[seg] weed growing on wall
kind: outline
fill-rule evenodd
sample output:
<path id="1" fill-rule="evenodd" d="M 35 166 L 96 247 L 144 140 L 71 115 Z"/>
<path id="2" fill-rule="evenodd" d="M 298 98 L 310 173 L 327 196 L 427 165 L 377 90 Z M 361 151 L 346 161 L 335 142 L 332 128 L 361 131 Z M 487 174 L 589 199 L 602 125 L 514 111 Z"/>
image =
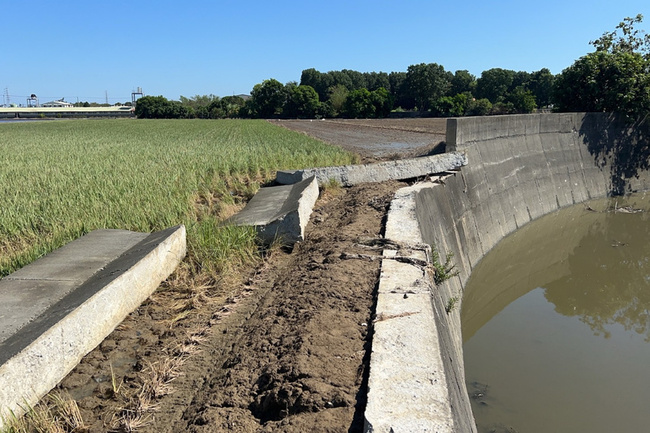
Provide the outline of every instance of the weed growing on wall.
<path id="1" fill-rule="evenodd" d="M 439 285 L 445 281 L 457 275 L 458 275 L 458 270 L 455 270 L 455 266 L 452 262 L 453 256 L 453 252 L 448 252 L 446 255 L 444 264 L 440 260 L 440 256 L 438 252 L 435 248 L 432 248 L 432 264 L 434 271 L 434 281 L 436 285 Z"/>

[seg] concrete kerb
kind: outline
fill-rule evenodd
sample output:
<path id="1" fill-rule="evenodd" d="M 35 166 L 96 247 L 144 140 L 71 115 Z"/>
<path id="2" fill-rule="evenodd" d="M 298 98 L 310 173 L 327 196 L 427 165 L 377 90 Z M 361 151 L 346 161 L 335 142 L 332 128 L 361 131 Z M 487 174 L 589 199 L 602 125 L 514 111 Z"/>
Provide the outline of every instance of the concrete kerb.
<path id="1" fill-rule="evenodd" d="M 423 243 L 415 213 L 415 194 L 423 188 L 431 188 L 434 184 L 428 182 L 398 190 L 391 204 L 387 219 L 385 237 L 405 247 L 401 250 L 384 250 L 375 317 L 365 418 L 365 431 L 375 433 L 406 432 L 454 432 L 454 418 L 448 392 L 448 383 L 442 358 L 445 348 L 441 347 L 438 335 L 438 324 L 432 303 L 433 280 L 429 267 L 420 265 L 430 261 L 430 248 Z"/>
<path id="2" fill-rule="evenodd" d="M 332 180 L 343 186 L 350 186 L 362 183 L 378 182 L 407 179 L 426 176 L 435 173 L 441 173 L 455 170 L 467 164 L 467 158 L 464 152 L 451 152 L 447 153 L 429 156 L 368 164 L 331 167 L 314 168 L 290 171 L 278 171 L 276 178 L 277 182 L 284 185 L 297 183 L 312 176 L 316 177 L 318 184 L 322 186 Z"/>
<path id="3" fill-rule="evenodd" d="M 76 287 L 60 290 L 59 296 L 49 299 L 49 304 L 26 324 L 16 325 L 13 334 L 4 336 L 0 343 L 0 429 L 3 424 L 3 419 L 12 413 L 18 416 L 24 412 L 26 408 L 35 404 L 74 368 L 84 356 L 104 340 L 127 315 L 138 307 L 176 268 L 186 253 L 186 233 L 183 225 L 141 237 L 135 234 L 136 244 L 129 246 L 127 240 L 122 254 L 110 259 L 78 285 L 74 269 L 62 273 L 51 267 L 53 273 L 32 281 L 46 297 L 48 285 L 73 280 Z M 106 242 L 106 232 L 133 233 L 124 231 L 102 231 L 101 236 L 93 236 L 94 231 L 67 246 L 67 253 L 76 253 L 80 258 L 85 253 L 91 255 L 101 246 L 86 242 L 95 238 Z M 23 280 L 10 278 L 2 280 L 5 288 L 17 282 L 24 284 L 30 282 L 29 277 Z M 45 257 L 24 268 L 23 274 L 42 265 Z"/>

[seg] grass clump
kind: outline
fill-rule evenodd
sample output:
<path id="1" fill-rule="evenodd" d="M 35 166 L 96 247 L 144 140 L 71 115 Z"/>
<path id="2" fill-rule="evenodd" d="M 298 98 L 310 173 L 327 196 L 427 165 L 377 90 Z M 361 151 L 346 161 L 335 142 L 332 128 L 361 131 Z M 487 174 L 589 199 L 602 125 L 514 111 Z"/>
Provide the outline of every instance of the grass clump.
<path id="1" fill-rule="evenodd" d="M 447 314 L 449 314 L 454 311 L 457 305 L 459 298 L 454 296 L 454 297 L 449 298 L 445 306 L 445 310 Z"/>
<path id="2" fill-rule="evenodd" d="M 4 424 L 0 431 L 2 433 L 30 433 L 34 432 L 43 433 L 65 433 L 84 432 L 88 431 L 76 402 L 68 395 L 55 392 L 48 395 L 43 403 L 35 407 L 26 406 L 24 415 L 20 417 L 11 414 L 2 420 Z"/>

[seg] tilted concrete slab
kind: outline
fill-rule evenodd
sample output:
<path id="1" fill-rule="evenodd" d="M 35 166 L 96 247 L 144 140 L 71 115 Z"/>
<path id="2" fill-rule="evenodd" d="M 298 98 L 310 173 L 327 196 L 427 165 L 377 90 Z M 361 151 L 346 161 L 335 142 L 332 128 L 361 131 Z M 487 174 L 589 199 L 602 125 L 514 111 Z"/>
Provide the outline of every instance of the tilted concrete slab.
<path id="1" fill-rule="evenodd" d="M 271 187 L 261 188 L 241 212 L 227 220 L 228 224 L 255 226 L 259 236 L 263 241 L 269 243 L 278 237 L 283 243 L 291 245 L 304 239 L 304 231 L 318 196 L 319 190 L 316 178 L 312 176 L 295 184 Z"/>
<path id="2" fill-rule="evenodd" d="M 276 181 L 281 184 L 294 184 L 312 176 L 316 177 L 320 186 L 333 180 L 344 186 L 350 186 L 362 183 L 407 179 L 426 176 L 432 174 L 455 170 L 467 164 L 467 158 L 464 152 L 450 152 L 444 154 L 367 164 L 317 168 L 289 171 L 277 171 Z"/>
<path id="3" fill-rule="evenodd" d="M 78 364 L 82 357 L 103 341 L 126 316 L 140 305 L 176 268 L 186 253 L 186 234 L 183 225 L 151 234 L 146 234 L 120 230 L 97 230 L 70 243 L 12 274 L 0 280 L 0 423 L 11 412 L 20 415 L 26 405 L 33 405 Z"/>

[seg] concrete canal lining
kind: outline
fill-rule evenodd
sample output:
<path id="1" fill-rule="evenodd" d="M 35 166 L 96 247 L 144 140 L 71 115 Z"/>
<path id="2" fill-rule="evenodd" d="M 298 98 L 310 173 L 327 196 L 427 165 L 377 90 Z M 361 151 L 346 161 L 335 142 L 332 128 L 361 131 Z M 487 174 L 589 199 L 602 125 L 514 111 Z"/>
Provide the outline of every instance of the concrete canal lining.
<path id="1" fill-rule="evenodd" d="M 428 327 L 433 320 L 437 341 L 429 348 L 439 352 L 431 364 L 423 367 L 419 373 L 410 370 L 412 386 L 406 389 L 390 383 L 396 378 L 379 376 L 375 353 L 375 340 L 383 338 L 381 326 L 374 330 L 365 430 L 374 432 L 407 431 L 476 432 L 464 378 L 460 313 L 463 289 L 474 267 L 500 240 L 528 222 L 566 206 L 629 191 L 648 191 L 650 180 L 646 168 L 650 125 L 646 122 L 629 126 L 619 117 L 603 113 L 567 113 L 448 119 L 447 127 L 447 149 L 465 153 L 469 162 L 459 173 L 445 180 L 444 185 L 417 185 L 400 191 L 397 206 L 413 210 L 398 217 L 401 225 L 411 214 L 420 228 L 417 234 L 404 234 L 403 242 L 422 241 L 435 247 L 443 261 L 446 253 L 453 253 L 458 275 L 431 289 L 430 306 L 422 306 L 415 317 L 423 319 L 417 323 L 412 320 L 400 330 L 392 329 L 393 339 L 399 341 L 418 327 Z M 437 403 L 428 405 L 428 416 L 423 418 L 421 405 L 413 405 L 410 413 L 402 402 L 412 401 L 414 394 L 428 395 L 434 387 L 439 396 Z M 410 357 L 403 357 L 392 368 L 418 363 L 419 349 Z M 384 412 L 393 407 L 401 409 L 393 416 L 382 416 L 382 406 Z M 386 309 L 394 309 L 403 298 L 397 295 Z M 382 268 L 382 278 L 399 278 L 399 274 L 386 275 Z M 389 213 L 386 235 L 403 236 L 388 233 L 391 217 Z M 401 348 L 408 356 L 409 348 Z M 442 409 L 438 402 L 448 406 Z"/>

